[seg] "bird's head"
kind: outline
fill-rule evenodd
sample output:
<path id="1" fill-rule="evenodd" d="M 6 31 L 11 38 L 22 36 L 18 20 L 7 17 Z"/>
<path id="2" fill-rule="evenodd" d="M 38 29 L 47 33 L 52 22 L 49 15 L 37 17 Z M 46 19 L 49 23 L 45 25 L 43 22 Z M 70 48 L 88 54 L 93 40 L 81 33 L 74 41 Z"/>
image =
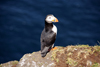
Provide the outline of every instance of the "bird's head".
<path id="1" fill-rule="evenodd" d="M 57 18 L 50 14 L 51 15 L 47 15 L 45 21 L 49 23 L 55 22 L 59 22 Z"/>

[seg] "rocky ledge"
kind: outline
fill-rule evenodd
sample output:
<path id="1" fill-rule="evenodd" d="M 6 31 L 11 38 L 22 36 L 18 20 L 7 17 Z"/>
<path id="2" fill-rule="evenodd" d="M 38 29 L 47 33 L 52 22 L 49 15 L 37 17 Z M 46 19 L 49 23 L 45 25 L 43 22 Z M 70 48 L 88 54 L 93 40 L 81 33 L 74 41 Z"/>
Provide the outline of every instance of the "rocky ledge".
<path id="1" fill-rule="evenodd" d="M 96 45 L 98 46 L 79 45 L 75 45 L 77 46 L 73 46 L 59 47 L 61 46 L 57 47 L 57 48 L 56 50 L 52 50 L 45 56 L 47 57 L 42 58 L 40 52 L 40 51 L 27 54 L 26 54 L 21 58 L 19 62 L 17 61 L 11 61 L 6 63 L 0 64 L 0 67 L 100 67 L 100 46 Z"/>

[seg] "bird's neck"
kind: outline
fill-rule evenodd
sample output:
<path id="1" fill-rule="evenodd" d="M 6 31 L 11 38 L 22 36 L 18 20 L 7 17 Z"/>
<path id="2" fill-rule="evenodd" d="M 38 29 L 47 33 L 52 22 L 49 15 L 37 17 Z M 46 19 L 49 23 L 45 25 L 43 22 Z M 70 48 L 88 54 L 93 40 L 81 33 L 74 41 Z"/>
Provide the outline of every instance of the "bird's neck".
<path id="1" fill-rule="evenodd" d="M 49 30 L 52 29 L 53 25 L 53 23 L 49 23 L 45 21 L 45 28 L 47 32 Z"/>

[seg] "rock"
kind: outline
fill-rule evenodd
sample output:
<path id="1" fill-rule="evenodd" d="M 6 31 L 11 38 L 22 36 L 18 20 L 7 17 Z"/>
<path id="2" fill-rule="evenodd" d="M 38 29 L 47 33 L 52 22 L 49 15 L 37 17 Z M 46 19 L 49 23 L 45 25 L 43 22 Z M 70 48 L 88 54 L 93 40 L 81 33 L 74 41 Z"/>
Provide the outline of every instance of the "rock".
<path id="1" fill-rule="evenodd" d="M 46 57 L 42 58 L 41 55 L 40 51 L 38 52 L 34 52 L 31 54 L 25 54 L 20 60 L 16 67 L 55 67 L 55 63 L 54 62 L 51 58 L 52 51 L 47 54 Z"/>
<path id="2" fill-rule="evenodd" d="M 59 45 L 59 48 L 58 46 L 56 50 L 52 50 L 48 53 L 47 53 L 46 57 L 42 58 L 41 56 L 41 52 L 40 51 L 27 54 L 26 54 L 21 58 L 19 62 L 17 61 L 11 61 L 0 65 L 0 67 L 100 67 L 100 46 L 96 46 L 82 45 L 75 45 L 77 46 L 72 46 L 60 47 Z"/>
<path id="3" fill-rule="evenodd" d="M 54 54 L 52 56 L 54 60 L 56 65 L 54 66 L 57 67 L 100 67 L 100 46 L 96 46 L 82 45 L 78 45 L 74 46 L 68 46 L 60 48 L 55 51 L 54 50 L 52 54 Z"/>
<path id="4" fill-rule="evenodd" d="M 16 67 L 16 66 L 18 62 L 19 61 L 14 60 L 16 61 L 10 61 L 6 63 L 0 64 L 0 67 Z"/>

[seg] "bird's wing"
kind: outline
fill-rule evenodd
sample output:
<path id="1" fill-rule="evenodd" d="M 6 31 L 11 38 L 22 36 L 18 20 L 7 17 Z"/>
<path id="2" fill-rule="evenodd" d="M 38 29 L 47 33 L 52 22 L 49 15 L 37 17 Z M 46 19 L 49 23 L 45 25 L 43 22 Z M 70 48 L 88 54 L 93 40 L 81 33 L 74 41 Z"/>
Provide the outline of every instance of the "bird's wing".
<path id="1" fill-rule="evenodd" d="M 44 33 L 42 31 L 41 38 L 41 43 L 45 45 L 46 46 L 52 45 L 55 41 L 56 37 L 56 33 L 55 33 L 51 31 L 50 32 Z"/>
<path id="2" fill-rule="evenodd" d="M 44 29 L 41 35 L 41 50 L 45 49 L 43 48 L 46 47 L 50 47 L 51 49 L 51 47 L 54 43 L 56 39 L 56 33 L 55 33 L 51 31 L 44 33 L 45 31 Z"/>

